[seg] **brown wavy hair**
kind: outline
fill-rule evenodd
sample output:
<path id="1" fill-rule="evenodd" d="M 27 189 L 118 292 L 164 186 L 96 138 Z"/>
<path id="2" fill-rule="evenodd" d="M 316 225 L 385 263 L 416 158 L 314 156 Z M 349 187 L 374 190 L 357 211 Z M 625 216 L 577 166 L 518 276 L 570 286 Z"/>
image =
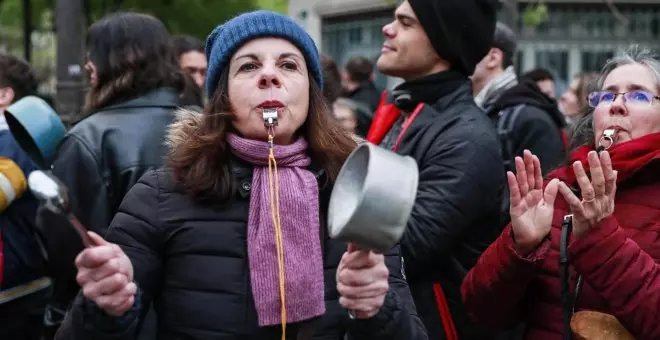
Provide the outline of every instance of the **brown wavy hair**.
<path id="1" fill-rule="evenodd" d="M 218 87 L 196 122 L 179 127 L 187 131 L 174 140 L 170 139 L 170 150 L 166 164 L 172 169 L 177 188 L 199 203 L 217 207 L 221 206 L 231 199 L 235 192 L 235 183 L 231 169 L 231 161 L 232 157 L 227 139 L 228 133 L 235 132 L 232 123 L 231 105 L 228 95 L 228 66 L 220 74 Z M 347 157 L 356 148 L 356 143 L 350 135 L 342 129 L 332 117 L 324 99 L 322 91 L 314 79 L 310 76 L 310 103 L 307 117 L 298 132 L 306 138 L 309 144 L 308 152 L 314 165 L 325 170 L 329 180 L 333 182 Z"/>
<path id="2" fill-rule="evenodd" d="M 185 79 L 177 60 L 169 43 L 169 34 L 163 23 L 154 17 L 146 14 L 128 12 L 111 14 L 90 26 L 87 39 L 88 58 L 94 64 L 98 78 L 98 84 L 92 87 L 87 96 L 85 110 L 88 114 L 105 107 L 138 97 L 158 88 L 168 87 L 176 89 L 179 93 L 183 92 L 186 86 Z"/>

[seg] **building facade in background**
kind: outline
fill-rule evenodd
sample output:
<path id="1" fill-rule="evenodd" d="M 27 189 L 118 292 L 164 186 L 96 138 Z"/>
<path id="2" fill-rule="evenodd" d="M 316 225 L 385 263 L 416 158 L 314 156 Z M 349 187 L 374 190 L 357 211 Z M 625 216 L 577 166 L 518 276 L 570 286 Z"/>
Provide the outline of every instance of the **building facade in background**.
<path id="1" fill-rule="evenodd" d="M 578 72 L 598 71 L 607 59 L 613 56 L 618 48 L 634 42 L 651 47 L 660 52 L 660 0 L 625 0 L 613 1 L 623 20 L 613 13 L 604 0 L 584 0 L 580 1 L 558 0 L 545 0 L 548 10 L 547 20 L 536 27 L 525 27 L 520 19 L 518 36 L 520 40 L 517 61 L 517 70 L 523 72 L 538 67 L 549 69 L 557 79 L 557 90 L 560 94 Z M 341 67 L 354 55 L 366 56 L 374 60 L 378 57 L 384 38 L 381 32 L 382 26 L 392 20 L 396 1 L 390 0 L 289 0 L 288 14 L 304 27 L 313 37 L 321 51 L 333 57 Z M 390 88 L 401 80 L 387 77 L 377 72 L 376 81 L 379 86 Z M 519 1 L 519 10 L 521 14 L 529 4 L 539 1 Z"/>

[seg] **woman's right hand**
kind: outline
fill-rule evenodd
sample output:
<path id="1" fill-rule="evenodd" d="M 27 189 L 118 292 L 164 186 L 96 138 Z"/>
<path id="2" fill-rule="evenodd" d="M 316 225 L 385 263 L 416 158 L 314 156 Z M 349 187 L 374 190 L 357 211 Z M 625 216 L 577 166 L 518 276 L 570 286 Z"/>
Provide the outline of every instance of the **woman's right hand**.
<path id="1" fill-rule="evenodd" d="M 553 216 L 554 204 L 558 191 L 560 181 L 554 178 L 543 191 L 543 181 L 539 159 L 529 151 L 525 150 L 522 158 L 516 156 L 515 161 L 517 175 L 507 171 L 510 196 L 510 210 L 512 229 L 518 250 L 525 255 L 531 252 L 539 246 L 550 231 Z"/>
<path id="2" fill-rule="evenodd" d="M 121 316 L 133 306 L 137 287 L 133 281 L 133 268 L 130 260 L 118 245 L 109 243 L 95 233 L 88 232 L 96 246 L 85 249 L 78 255 L 75 262 L 78 272 L 76 279 L 82 288 L 83 294 L 86 298 L 94 302 L 109 315 L 116 316 Z"/>

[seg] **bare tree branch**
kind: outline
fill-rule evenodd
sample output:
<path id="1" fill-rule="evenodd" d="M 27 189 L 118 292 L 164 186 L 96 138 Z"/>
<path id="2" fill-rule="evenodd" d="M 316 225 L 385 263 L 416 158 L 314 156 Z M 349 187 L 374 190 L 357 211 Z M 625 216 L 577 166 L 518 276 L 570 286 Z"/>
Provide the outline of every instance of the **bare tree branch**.
<path id="1" fill-rule="evenodd" d="M 605 3 L 610 11 L 618 21 L 622 24 L 627 25 L 629 21 L 629 19 L 627 18 L 621 13 L 613 2 L 613 0 L 604 0 Z"/>

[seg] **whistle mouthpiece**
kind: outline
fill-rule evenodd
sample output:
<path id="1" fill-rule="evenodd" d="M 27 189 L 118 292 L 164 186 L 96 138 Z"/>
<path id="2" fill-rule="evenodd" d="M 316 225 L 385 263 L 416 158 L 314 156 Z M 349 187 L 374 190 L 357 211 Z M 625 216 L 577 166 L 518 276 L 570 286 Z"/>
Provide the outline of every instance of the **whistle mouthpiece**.
<path id="1" fill-rule="evenodd" d="M 614 138 L 616 135 L 616 130 L 614 129 L 606 129 L 603 134 L 606 138 L 607 137 L 614 139 Z"/>
<path id="2" fill-rule="evenodd" d="M 278 124 L 278 113 L 277 109 L 273 108 L 267 108 L 269 109 L 264 109 L 262 114 L 263 116 L 264 123 L 266 127 L 270 127 L 277 126 Z"/>
<path id="3" fill-rule="evenodd" d="M 610 148 L 615 144 L 616 140 L 616 136 L 617 132 L 616 129 L 608 129 L 604 130 L 603 135 L 600 139 L 598 145 L 599 143 L 599 149 L 603 149 L 606 150 Z"/>

